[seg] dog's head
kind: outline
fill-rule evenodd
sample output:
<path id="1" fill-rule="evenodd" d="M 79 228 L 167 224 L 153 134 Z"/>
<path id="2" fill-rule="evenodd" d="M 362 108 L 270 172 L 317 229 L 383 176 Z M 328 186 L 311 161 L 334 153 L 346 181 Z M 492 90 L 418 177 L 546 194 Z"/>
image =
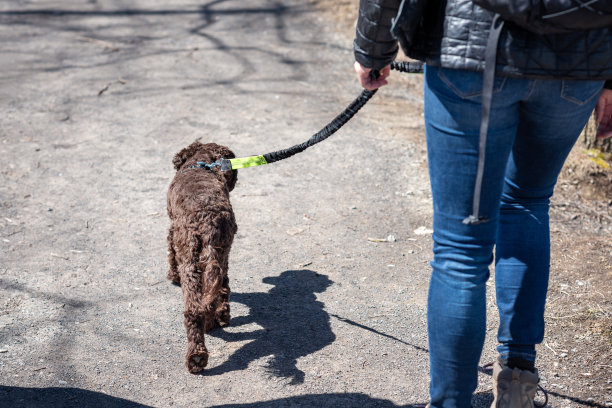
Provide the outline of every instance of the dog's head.
<path id="1" fill-rule="evenodd" d="M 194 165 L 198 162 L 212 163 L 217 161 L 222 158 L 231 159 L 236 157 L 234 153 L 228 148 L 214 143 L 203 144 L 196 141 L 176 154 L 173 160 L 173 165 L 177 171 L 186 166 L 187 165 Z M 229 191 L 232 191 L 235 186 L 237 179 L 237 171 L 233 170 L 230 170 L 222 172 L 216 167 L 213 171 L 219 172 L 224 178 Z"/>

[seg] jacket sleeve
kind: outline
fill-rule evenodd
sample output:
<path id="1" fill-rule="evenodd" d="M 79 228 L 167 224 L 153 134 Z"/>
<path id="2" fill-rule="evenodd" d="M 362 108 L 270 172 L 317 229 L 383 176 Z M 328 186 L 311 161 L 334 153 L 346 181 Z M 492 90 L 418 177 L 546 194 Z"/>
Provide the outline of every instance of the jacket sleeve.
<path id="1" fill-rule="evenodd" d="M 356 30 L 356 37 L 354 41 L 354 49 L 355 59 L 362 65 L 367 68 L 376 69 L 381 69 L 390 64 L 394 59 L 398 51 L 398 43 L 390 31 L 392 24 L 392 19 L 396 17 L 401 0 L 360 0 L 359 15 Z"/>

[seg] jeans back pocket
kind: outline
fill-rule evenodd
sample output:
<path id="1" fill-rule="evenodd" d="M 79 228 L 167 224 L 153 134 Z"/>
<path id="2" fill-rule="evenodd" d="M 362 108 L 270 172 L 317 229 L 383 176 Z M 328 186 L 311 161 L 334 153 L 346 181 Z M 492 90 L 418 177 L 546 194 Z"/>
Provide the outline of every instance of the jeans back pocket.
<path id="1" fill-rule="evenodd" d="M 438 77 L 458 96 L 465 99 L 472 98 L 476 98 L 482 96 L 482 90 L 483 74 L 479 72 L 465 70 L 444 68 L 438 68 Z M 496 76 L 494 82 L 493 93 L 496 93 L 502 90 L 506 79 L 505 77 Z"/>
<path id="2" fill-rule="evenodd" d="M 578 105 L 582 105 L 599 95 L 603 86 L 603 81 L 573 80 L 562 80 L 561 97 L 566 100 L 574 103 Z"/>

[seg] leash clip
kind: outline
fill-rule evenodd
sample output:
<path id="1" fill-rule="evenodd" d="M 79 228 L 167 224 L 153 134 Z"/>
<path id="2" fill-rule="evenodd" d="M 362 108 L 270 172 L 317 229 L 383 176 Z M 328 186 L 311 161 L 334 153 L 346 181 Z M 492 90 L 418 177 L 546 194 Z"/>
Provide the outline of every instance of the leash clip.
<path id="1" fill-rule="evenodd" d="M 205 168 L 209 170 L 213 170 L 215 167 L 219 167 L 220 171 L 225 171 L 232 170 L 232 166 L 230 160 L 223 158 L 219 159 L 221 160 L 208 164 L 210 163 L 202 162 L 196 162 L 196 165 L 191 167 L 204 168 Z"/>
<path id="2" fill-rule="evenodd" d="M 214 169 L 216 167 L 220 167 L 221 164 L 218 162 L 209 163 L 203 162 L 196 162 L 196 165 L 193 167 L 200 168 L 204 168 L 210 170 Z"/>
<path id="3" fill-rule="evenodd" d="M 221 171 L 228 171 L 232 170 L 232 165 L 229 159 L 221 158 L 218 163 Z"/>

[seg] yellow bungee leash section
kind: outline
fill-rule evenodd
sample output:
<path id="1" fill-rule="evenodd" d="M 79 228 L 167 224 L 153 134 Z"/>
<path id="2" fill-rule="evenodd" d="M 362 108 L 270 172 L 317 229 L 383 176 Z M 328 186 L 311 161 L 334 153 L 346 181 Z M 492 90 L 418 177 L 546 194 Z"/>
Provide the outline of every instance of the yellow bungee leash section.
<path id="1" fill-rule="evenodd" d="M 194 167 L 211 169 L 215 167 L 219 167 L 221 171 L 225 171 L 234 170 L 268 164 L 288 158 L 324 140 L 333 134 L 351 119 L 371 98 L 375 94 L 377 90 L 368 90 L 364 89 L 358 97 L 342 112 L 337 116 L 326 126 L 306 141 L 302 143 L 283 150 L 273 152 L 262 155 L 241 158 L 227 159 L 223 158 L 216 162 L 210 164 L 203 162 L 198 162 Z M 423 73 L 423 62 L 397 62 L 395 61 L 391 63 L 391 69 L 409 73 Z M 371 73 L 373 77 L 378 77 L 378 72 L 374 70 Z"/>
<path id="2" fill-rule="evenodd" d="M 268 164 L 268 162 L 263 155 L 258 156 L 253 156 L 241 158 L 229 159 L 220 159 L 220 168 L 222 171 L 233 170 L 263 165 Z"/>

